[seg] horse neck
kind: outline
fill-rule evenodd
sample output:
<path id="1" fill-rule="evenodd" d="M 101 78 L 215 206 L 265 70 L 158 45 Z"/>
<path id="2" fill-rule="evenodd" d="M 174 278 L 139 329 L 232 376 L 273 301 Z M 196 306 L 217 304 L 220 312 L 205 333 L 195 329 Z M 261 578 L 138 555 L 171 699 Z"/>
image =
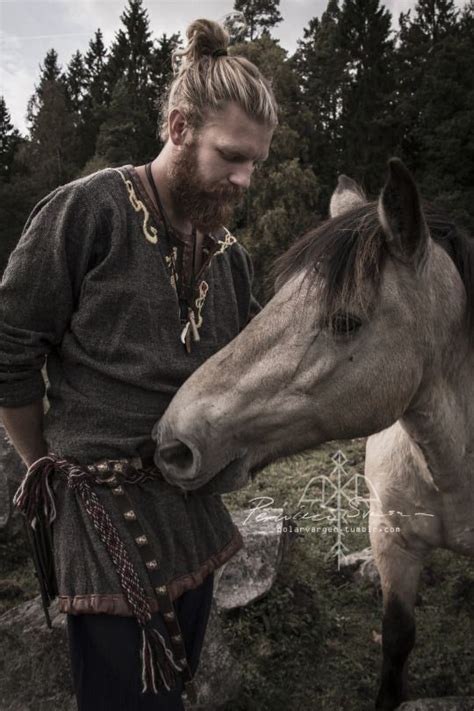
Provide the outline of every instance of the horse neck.
<path id="1" fill-rule="evenodd" d="M 463 343 L 453 344 L 449 354 L 444 357 L 439 367 L 430 370 L 426 375 L 416 397 L 400 421 L 413 440 L 422 450 L 434 482 L 440 491 L 448 491 L 461 485 L 463 481 L 474 481 L 474 347 L 463 339 Z"/>

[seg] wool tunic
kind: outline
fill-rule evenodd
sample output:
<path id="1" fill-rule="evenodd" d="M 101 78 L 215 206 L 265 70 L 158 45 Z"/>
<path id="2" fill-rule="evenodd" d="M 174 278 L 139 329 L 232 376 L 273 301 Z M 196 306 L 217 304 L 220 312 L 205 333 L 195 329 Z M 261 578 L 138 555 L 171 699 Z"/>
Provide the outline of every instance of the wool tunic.
<path id="1" fill-rule="evenodd" d="M 49 408 L 44 421 L 44 436 L 49 449 L 59 456 L 85 465 L 104 458 L 148 458 L 154 454 L 151 430 L 180 386 L 205 360 L 235 337 L 259 308 L 251 293 L 252 267 L 247 252 L 225 228 L 206 237 L 204 259 L 207 263 L 194 297 L 200 338 L 187 353 L 179 337 L 182 329 L 174 274 L 170 270 L 173 249 L 160 217 L 132 165 L 116 169 L 106 169 L 56 189 L 33 208 L 18 245 L 10 257 L 0 288 L 0 406 L 21 407 L 42 398 L 46 390 L 41 370 L 46 360 Z M 218 474 L 209 487 L 185 494 L 158 477 L 126 486 L 135 510 L 160 563 L 161 584 L 167 584 L 172 599 L 200 584 L 205 576 L 229 559 L 241 547 L 241 540 L 219 493 Z M 76 494 L 57 477 L 54 484 L 58 514 L 53 525 L 54 553 L 61 611 L 75 613 L 90 612 L 131 615 L 109 556 Z M 155 611 L 157 604 L 133 537 L 129 533 L 107 487 L 94 484 L 94 489 L 119 531 Z"/>

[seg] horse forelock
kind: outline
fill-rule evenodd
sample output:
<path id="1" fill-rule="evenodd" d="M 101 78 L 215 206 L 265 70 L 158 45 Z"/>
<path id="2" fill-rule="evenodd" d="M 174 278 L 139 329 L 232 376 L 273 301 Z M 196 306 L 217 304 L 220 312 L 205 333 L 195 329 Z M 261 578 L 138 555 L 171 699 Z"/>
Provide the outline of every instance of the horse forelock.
<path id="1" fill-rule="evenodd" d="M 334 218 L 329 219 L 297 240 L 274 264 L 273 275 L 277 291 L 294 276 L 303 273 L 310 289 L 317 272 L 324 278 L 317 280 L 319 297 L 322 310 L 326 315 L 335 314 L 343 305 L 369 311 L 379 291 L 383 270 L 388 257 L 394 258 L 389 249 L 378 215 L 377 202 L 368 202 Z M 461 277 L 467 295 L 466 328 L 474 336 L 474 239 L 469 237 L 455 225 L 444 212 L 434 205 L 426 203 L 423 208 L 432 239 L 449 255 Z"/>

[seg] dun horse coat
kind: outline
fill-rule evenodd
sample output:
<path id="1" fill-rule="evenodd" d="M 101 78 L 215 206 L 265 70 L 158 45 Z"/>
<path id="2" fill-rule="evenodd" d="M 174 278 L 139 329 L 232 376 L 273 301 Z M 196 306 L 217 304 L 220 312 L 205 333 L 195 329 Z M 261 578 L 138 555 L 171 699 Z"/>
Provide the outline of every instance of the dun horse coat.
<path id="1" fill-rule="evenodd" d="M 327 440 L 368 436 L 365 474 L 376 497 L 371 498 L 371 541 L 383 588 L 383 665 L 376 709 L 395 709 L 406 696 L 406 662 L 415 640 L 414 607 L 422 565 L 433 548 L 441 547 L 474 556 L 474 242 L 461 234 L 450 222 L 430 210 L 424 210 L 413 177 L 399 160 L 391 159 L 386 184 L 377 203 L 368 203 L 354 182 L 342 176 L 331 203 L 331 219 L 298 241 L 280 261 L 277 293 L 265 308 L 235 340 L 205 363 L 181 388 L 154 432 L 158 446 L 156 460 L 168 481 L 185 489 L 196 489 L 215 476 L 243 483 L 250 472 L 281 456 L 319 445 Z M 381 531 L 399 527 L 399 533 Z"/>

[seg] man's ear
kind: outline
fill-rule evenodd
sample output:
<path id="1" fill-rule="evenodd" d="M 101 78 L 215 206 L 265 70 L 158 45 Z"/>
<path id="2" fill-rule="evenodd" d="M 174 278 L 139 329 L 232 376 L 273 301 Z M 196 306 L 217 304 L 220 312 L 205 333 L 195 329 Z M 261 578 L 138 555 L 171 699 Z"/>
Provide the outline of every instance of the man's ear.
<path id="1" fill-rule="evenodd" d="M 388 178 L 379 198 L 378 209 L 379 217 L 390 251 L 403 259 L 412 261 L 418 266 L 422 261 L 427 249 L 430 236 L 422 208 L 419 193 L 413 177 L 399 158 L 391 158 L 388 163 Z"/>
<path id="2" fill-rule="evenodd" d="M 332 195 L 330 202 L 330 218 L 338 217 L 354 208 L 365 204 L 367 200 L 362 188 L 352 179 L 344 175 L 340 175 L 338 179 L 338 184 Z"/>
<path id="3" fill-rule="evenodd" d="M 180 109 L 174 108 L 170 113 L 168 117 L 168 130 L 170 139 L 173 144 L 179 146 L 183 144 L 189 130 L 189 125 L 184 115 Z"/>

